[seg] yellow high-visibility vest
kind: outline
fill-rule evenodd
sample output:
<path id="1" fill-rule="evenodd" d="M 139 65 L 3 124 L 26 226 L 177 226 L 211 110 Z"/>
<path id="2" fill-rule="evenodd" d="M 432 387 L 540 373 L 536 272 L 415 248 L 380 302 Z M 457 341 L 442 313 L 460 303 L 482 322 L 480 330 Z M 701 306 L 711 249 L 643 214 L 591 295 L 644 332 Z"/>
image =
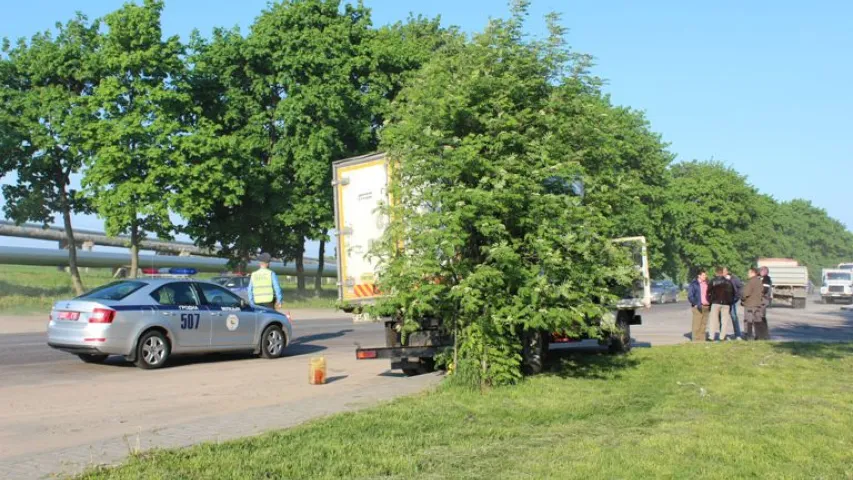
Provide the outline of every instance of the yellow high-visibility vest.
<path id="1" fill-rule="evenodd" d="M 255 304 L 270 303 L 275 299 L 274 290 L 272 279 L 272 273 L 270 269 L 263 268 L 256 271 L 251 275 L 251 279 L 253 296 L 253 301 Z"/>

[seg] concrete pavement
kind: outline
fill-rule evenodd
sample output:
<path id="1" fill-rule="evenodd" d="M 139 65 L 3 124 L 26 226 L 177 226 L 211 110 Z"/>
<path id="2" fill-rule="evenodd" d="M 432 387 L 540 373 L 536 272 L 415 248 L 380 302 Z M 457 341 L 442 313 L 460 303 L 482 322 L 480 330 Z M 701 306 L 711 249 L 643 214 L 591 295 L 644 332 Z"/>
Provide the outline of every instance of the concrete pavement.
<path id="1" fill-rule="evenodd" d="M 326 311 L 326 319 L 316 312 L 293 310 L 295 338 L 282 359 L 262 360 L 248 355 L 216 355 L 175 357 L 167 368 L 153 371 L 140 370 L 116 356 L 103 365 L 87 365 L 72 355 L 47 348 L 43 332 L 0 335 L 0 479 L 36 478 L 55 473 L 75 473 L 89 465 L 119 462 L 132 452 L 155 447 L 181 446 L 204 441 L 219 441 L 284 428 L 324 415 L 359 408 L 421 390 L 439 382 L 439 374 L 408 378 L 390 371 L 388 361 L 355 361 L 355 344 L 382 345 L 384 341 L 382 324 L 353 325 L 349 317 Z M 327 359 L 329 384 L 318 386 L 308 385 L 309 358 L 322 354 Z M 41 319 L 33 317 L 29 323 L 42 324 Z"/>

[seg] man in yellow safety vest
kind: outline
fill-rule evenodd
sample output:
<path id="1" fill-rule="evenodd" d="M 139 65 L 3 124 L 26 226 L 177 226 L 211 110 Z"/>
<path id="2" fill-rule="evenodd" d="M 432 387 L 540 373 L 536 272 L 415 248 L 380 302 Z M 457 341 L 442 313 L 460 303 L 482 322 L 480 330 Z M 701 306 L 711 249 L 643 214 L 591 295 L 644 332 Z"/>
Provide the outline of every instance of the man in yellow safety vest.
<path id="1" fill-rule="evenodd" d="M 275 273 L 269 269 L 271 257 L 268 253 L 262 253 L 258 258 L 260 268 L 251 275 L 248 291 L 248 295 L 250 303 L 255 306 L 260 306 L 277 309 L 281 308 L 282 298 L 282 294 L 279 282 Z"/>

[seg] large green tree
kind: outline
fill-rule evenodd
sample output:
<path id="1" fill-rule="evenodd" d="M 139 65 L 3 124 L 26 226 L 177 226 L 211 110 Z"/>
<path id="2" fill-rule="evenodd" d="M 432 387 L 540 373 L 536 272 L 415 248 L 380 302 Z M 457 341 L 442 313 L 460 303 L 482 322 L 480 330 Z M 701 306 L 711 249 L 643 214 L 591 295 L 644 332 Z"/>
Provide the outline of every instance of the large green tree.
<path id="1" fill-rule="evenodd" d="M 213 247 L 218 242 L 224 255 L 242 259 L 262 249 L 282 258 L 295 259 L 301 267 L 305 238 L 320 240 L 321 249 L 317 280 L 322 272 L 326 235 L 332 225 L 331 161 L 374 149 L 387 109 L 411 73 L 419 68 L 444 41 L 446 34 L 437 21 L 419 17 L 376 30 L 370 28 L 369 11 L 360 6 L 341 6 L 339 1 L 302 0 L 273 3 L 257 20 L 246 37 L 237 30 L 216 29 L 208 40 L 196 33 L 190 42 L 189 69 L 186 84 L 202 116 L 217 126 L 217 136 L 229 138 L 234 148 L 228 157 L 243 166 L 234 176 L 243 190 L 239 203 L 216 202 L 208 211 L 186 216 L 186 231 L 200 243 Z"/>
<path id="2" fill-rule="evenodd" d="M 274 189 L 286 191 L 289 199 L 287 208 L 276 212 L 276 221 L 296 235 L 295 251 L 291 252 L 296 261 L 299 290 L 304 290 L 304 239 L 326 241 L 326 232 L 333 227 L 332 209 L 331 168 L 332 161 L 369 150 L 373 145 L 370 102 L 363 91 L 368 84 L 371 64 L 369 11 L 361 5 L 341 4 L 340 0 L 290 0 L 275 4 L 261 14 L 253 26 L 249 40 L 251 47 L 264 52 L 271 69 L 269 81 L 281 86 L 283 93 L 276 106 L 276 120 L 280 130 L 272 161 Z"/>
<path id="3" fill-rule="evenodd" d="M 99 80 L 101 71 L 97 53 L 99 44 L 98 22 L 89 22 L 86 17 L 79 15 L 65 24 L 58 24 L 55 34 L 48 32 L 36 34 L 28 41 L 22 39 L 13 47 L 6 43 L 3 49 L 6 56 L 0 60 L 0 177 L 14 171 L 16 175 L 15 183 L 3 186 L 6 215 L 17 222 L 33 221 L 47 224 L 53 222 L 57 212 L 62 219 L 69 255 L 69 266 L 73 287 L 78 295 L 85 291 L 77 266 L 76 244 L 72 222 L 72 214 L 89 212 L 89 205 L 71 186 L 71 176 L 78 172 L 90 154 L 84 143 L 82 134 L 94 119 L 87 102 Z"/>
<path id="4" fill-rule="evenodd" d="M 757 236 L 769 236 L 775 244 L 774 256 L 794 258 L 808 267 L 813 282 L 819 283 L 821 268 L 835 268 L 839 263 L 852 261 L 853 257 L 853 234 L 839 221 L 830 217 L 825 210 L 814 206 L 809 200 L 795 199 L 791 201 L 779 203 L 771 213 L 774 227 L 772 231 L 756 231 Z"/>
<path id="5" fill-rule="evenodd" d="M 673 157 L 667 150 L 657 134 L 651 132 L 647 121 L 641 113 L 624 107 L 613 106 L 607 97 L 601 95 L 597 89 L 574 82 L 562 85 L 555 94 L 557 100 L 555 104 L 564 120 L 553 126 L 552 134 L 565 142 L 560 155 L 578 161 L 586 171 L 588 204 L 595 206 L 605 213 L 609 226 L 608 232 L 611 237 L 645 236 L 648 240 L 652 273 L 656 275 L 663 271 L 665 255 L 665 237 L 662 232 L 664 206 L 667 202 L 666 192 L 670 182 L 669 166 Z M 585 57 L 580 57 L 581 67 Z M 594 80 L 591 86 L 598 86 Z"/>
<path id="6" fill-rule="evenodd" d="M 170 203 L 175 181 L 174 166 L 180 155 L 176 148 L 179 138 L 186 133 L 181 117 L 188 105 L 186 97 L 170 81 L 179 77 L 183 67 L 181 56 L 183 48 L 177 36 L 164 39 L 161 27 L 162 0 L 145 0 L 142 6 L 130 3 L 103 18 L 107 28 L 99 54 L 104 73 L 92 96 L 90 104 L 98 119 L 87 131 L 87 145 L 94 153 L 87 163 L 83 184 L 99 215 L 105 219 L 107 234 L 130 233 L 131 275 L 137 276 L 139 246 L 147 231 L 168 239 L 175 228 L 170 216 Z"/>
<path id="7" fill-rule="evenodd" d="M 577 96 L 599 98 L 597 82 L 584 73 L 585 58 L 571 53 L 564 46 L 556 18 L 550 17 L 551 37 L 541 42 L 526 39 L 522 28 L 527 2 L 517 2 L 510 20 L 492 20 L 486 30 L 467 41 L 458 37 L 447 44 L 403 89 L 382 139 L 395 164 L 391 191 L 396 203 L 388 208 L 392 224 L 374 251 L 381 259 L 380 288 L 389 294 L 376 311 L 405 319 L 407 332 L 423 318 L 442 318 L 457 340 L 456 369 L 470 373 L 482 383 L 511 383 L 520 378 L 522 333 L 545 330 L 597 335 L 600 331 L 589 319 L 603 316 L 614 297 L 611 288 L 629 281 L 632 269 L 608 237 L 611 226 L 597 202 L 587 203 L 568 193 L 567 182 L 579 175 L 596 184 L 595 175 L 587 175 L 583 156 L 566 145 L 574 136 L 559 127 L 582 116 L 589 122 L 598 122 L 585 111 L 577 111 L 569 105 Z"/>
<path id="8" fill-rule="evenodd" d="M 744 233 L 766 207 L 755 188 L 747 182 L 746 178 L 731 168 L 717 162 L 693 162 L 678 163 L 672 167 L 673 180 L 669 188 L 669 199 L 665 209 L 666 221 L 663 226 L 668 243 L 667 270 L 672 277 L 681 280 L 685 279 L 699 268 L 712 268 L 716 266 L 726 266 L 735 271 L 745 271 L 751 263 L 747 258 L 749 253 L 744 251 Z"/>
<path id="9" fill-rule="evenodd" d="M 203 38 L 197 31 L 191 37 L 186 76 L 182 86 L 191 97 L 199 119 L 215 126 L 215 136 L 233 146 L 228 151 L 208 157 L 206 161 L 219 161 L 229 165 L 237 164 L 236 171 L 231 172 L 231 179 L 242 192 L 234 203 L 214 196 L 212 205 L 203 210 L 183 212 L 186 224 L 183 230 L 201 245 L 219 248 L 221 254 L 234 259 L 246 260 L 261 250 L 285 259 L 294 249 L 295 236 L 275 220 L 276 213 L 286 209 L 290 197 L 287 190 L 278 188 L 273 162 L 275 148 L 281 136 L 281 126 L 276 114 L 278 102 L 284 94 L 282 87 L 271 79 L 272 70 L 265 52 L 250 48 L 246 39 L 238 29 L 216 28 L 210 39 Z"/>

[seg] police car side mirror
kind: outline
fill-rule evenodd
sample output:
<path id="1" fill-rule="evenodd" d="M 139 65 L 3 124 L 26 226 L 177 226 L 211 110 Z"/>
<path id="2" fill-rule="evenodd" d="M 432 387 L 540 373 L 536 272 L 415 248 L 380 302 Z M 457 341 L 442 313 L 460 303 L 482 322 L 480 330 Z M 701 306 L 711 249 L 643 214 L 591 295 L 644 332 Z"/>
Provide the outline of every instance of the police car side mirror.
<path id="1" fill-rule="evenodd" d="M 240 308 L 247 308 L 249 305 L 247 301 L 243 299 L 240 299 Z"/>

